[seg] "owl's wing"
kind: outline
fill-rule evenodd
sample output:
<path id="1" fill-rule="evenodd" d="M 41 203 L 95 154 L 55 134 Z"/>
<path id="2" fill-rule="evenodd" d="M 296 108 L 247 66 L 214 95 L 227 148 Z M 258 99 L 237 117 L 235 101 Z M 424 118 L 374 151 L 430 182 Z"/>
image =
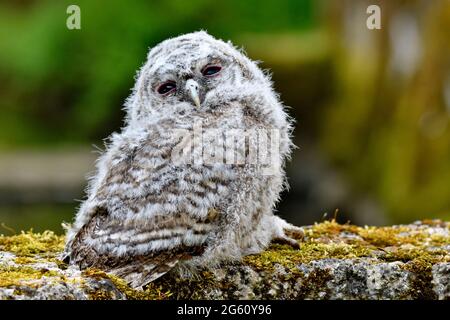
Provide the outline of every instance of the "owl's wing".
<path id="1" fill-rule="evenodd" d="M 188 260 L 204 252 L 206 239 L 212 228 L 212 222 L 217 215 L 213 208 L 206 219 L 194 219 L 184 214 L 176 214 L 171 216 L 158 217 L 149 224 L 126 226 L 120 221 L 113 218 L 105 208 L 97 208 L 90 221 L 81 228 L 70 243 L 70 263 L 77 264 L 82 268 L 93 267 L 107 271 L 123 278 L 133 287 L 141 287 L 158 278 L 173 268 L 179 261 Z"/>
<path id="2" fill-rule="evenodd" d="M 66 249 L 70 262 L 78 265 L 82 268 L 96 267 L 122 276 L 134 286 L 141 286 L 159 277 L 175 266 L 178 261 L 189 259 L 204 252 L 206 240 L 215 235 L 217 228 L 219 215 L 214 208 L 227 189 L 228 179 L 221 168 L 211 169 L 206 173 L 203 167 L 195 168 L 187 164 L 174 164 L 171 159 L 172 151 L 184 137 L 175 135 L 170 131 L 153 128 L 140 137 L 121 135 L 115 136 L 109 149 L 99 160 L 97 165 L 98 171 L 90 186 L 87 199 L 82 205 L 78 213 L 74 224 L 68 231 Z"/>

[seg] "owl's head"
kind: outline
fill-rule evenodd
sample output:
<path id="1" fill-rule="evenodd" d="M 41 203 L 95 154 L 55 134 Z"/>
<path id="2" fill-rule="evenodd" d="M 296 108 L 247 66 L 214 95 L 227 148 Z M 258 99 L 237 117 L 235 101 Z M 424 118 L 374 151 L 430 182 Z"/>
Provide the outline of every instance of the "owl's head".
<path id="1" fill-rule="evenodd" d="M 272 91 L 270 79 L 258 68 L 257 64 L 248 58 L 231 44 L 215 38 L 203 31 L 199 31 L 166 40 L 150 50 L 146 62 L 139 73 L 133 94 L 127 102 L 129 120 L 143 118 L 163 112 L 172 114 L 203 111 L 208 112 L 219 106 L 223 106 L 232 101 L 242 102 L 246 99 L 254 100 L 263 96 L 277 109 L 278 101 L 277 95 Z M 282 107 L 280 106 L 277 113 L 282 113 Z M 261 110 L 262 114 L 268 114 L 265 110 Z M 264 105 L 268 103 L 260 103 Z"/>

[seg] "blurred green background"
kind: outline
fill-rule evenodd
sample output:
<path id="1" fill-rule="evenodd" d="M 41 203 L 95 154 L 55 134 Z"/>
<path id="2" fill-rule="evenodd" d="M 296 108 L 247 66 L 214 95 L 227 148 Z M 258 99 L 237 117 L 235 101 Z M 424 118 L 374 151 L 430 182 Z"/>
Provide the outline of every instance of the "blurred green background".
<path id="1" fill-rule="evenodd" d="M 299 147 L 288 167 L 291 189 L 283 194 L 278 213 L 296 224 L 309 224 L 331 216 L 339 209 L 338 220 L 362 224 L 407 223 L 418 219 L 433 218 L 450 219 L 450 0 L 415 1 L 319 1 L 315 0 L 251 1 L 234 0 L 222 1 L 193 0 L 137 1 L 68 1 L 20 0 L 0 3 L 0 221 L 0 234 L 32 228 L 37 231 L 49 228 L 61 232 L 61 221 L 70 222 L 83 195 L 86 175 L 93 170 L 96 146 L 103 148 L 103 139 L 120 128 L 124 114 L 122 105 L 133 84 L 136 70 L 143 64 L 148 48 L 169 37 L 201 29 L 244 48 L 252 59 L 263 61 L 262 66 L 272 70 L 276 88 L 296 119 L 295 142 Z M 369 30 L 366 26 L 367 8 L 372 3 L 381 7 L 382 30 Z M 67 30 L 67 6 L 77 4 L 81 9 L 81 30 Z"/>

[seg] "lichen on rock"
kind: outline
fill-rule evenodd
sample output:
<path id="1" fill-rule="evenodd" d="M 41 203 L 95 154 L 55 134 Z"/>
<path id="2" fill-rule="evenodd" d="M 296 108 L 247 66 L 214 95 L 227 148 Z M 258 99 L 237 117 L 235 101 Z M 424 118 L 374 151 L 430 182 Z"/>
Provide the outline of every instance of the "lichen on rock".
<path id="1" fill-rule="evenodd" d="M 132 289 L 120 278 L 95 269 L 80 270 L 76 267 L 66 265 L 59 259 L 64 243 L 64 236 L 59 236 L 50 231 L 42 233 L 25 232 L 11 236 L 0 235 L 0 299 L 450 299 L 450 223 L 434 220 L 422 221 L 407 225 L 384 227 L 359 227 L 348 224 L 338 224 L 335 220 L 319 223 L 305 228 L 305 237 L 298 250 L 285 245 L 274 244 L 262 253 L 245 257 L 242 262 L 225 264 L 215 269 L 199 270 L 198 274 L 187 276 L 177 271 L 172 272 L 155 281 L 142 291 Z"/>

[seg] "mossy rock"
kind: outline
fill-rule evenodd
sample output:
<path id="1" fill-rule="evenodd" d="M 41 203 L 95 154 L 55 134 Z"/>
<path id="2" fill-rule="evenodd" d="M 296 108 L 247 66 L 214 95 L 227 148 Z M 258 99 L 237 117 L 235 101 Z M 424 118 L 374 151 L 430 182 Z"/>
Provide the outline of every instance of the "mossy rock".
<path id="1" fill-rule="evenodd" d="M 143 291 L 133 290 L 121 279 L 99 270 L 91 269 L 81 271 L 73 266 L 68 266 L 59 260 L 65 236 L 58 236 L 49 230 L 43 233 L 24 232 L 11 236 L 0 235 L 0 299 L 450 299 L 450 223 L 434 220 L 429 220 L 406 225 L 383 227 L 360 227 L 328 221 L 305 227 L 305 237 L 299 250 L 283 245 L 273 245 L 260 254 L 245 257 L 241 263 L 227 264 L 211 270 L 202 270 L 195 276 L 184 275 L 178 271 L 170 273 L 152 283 Z"/>

